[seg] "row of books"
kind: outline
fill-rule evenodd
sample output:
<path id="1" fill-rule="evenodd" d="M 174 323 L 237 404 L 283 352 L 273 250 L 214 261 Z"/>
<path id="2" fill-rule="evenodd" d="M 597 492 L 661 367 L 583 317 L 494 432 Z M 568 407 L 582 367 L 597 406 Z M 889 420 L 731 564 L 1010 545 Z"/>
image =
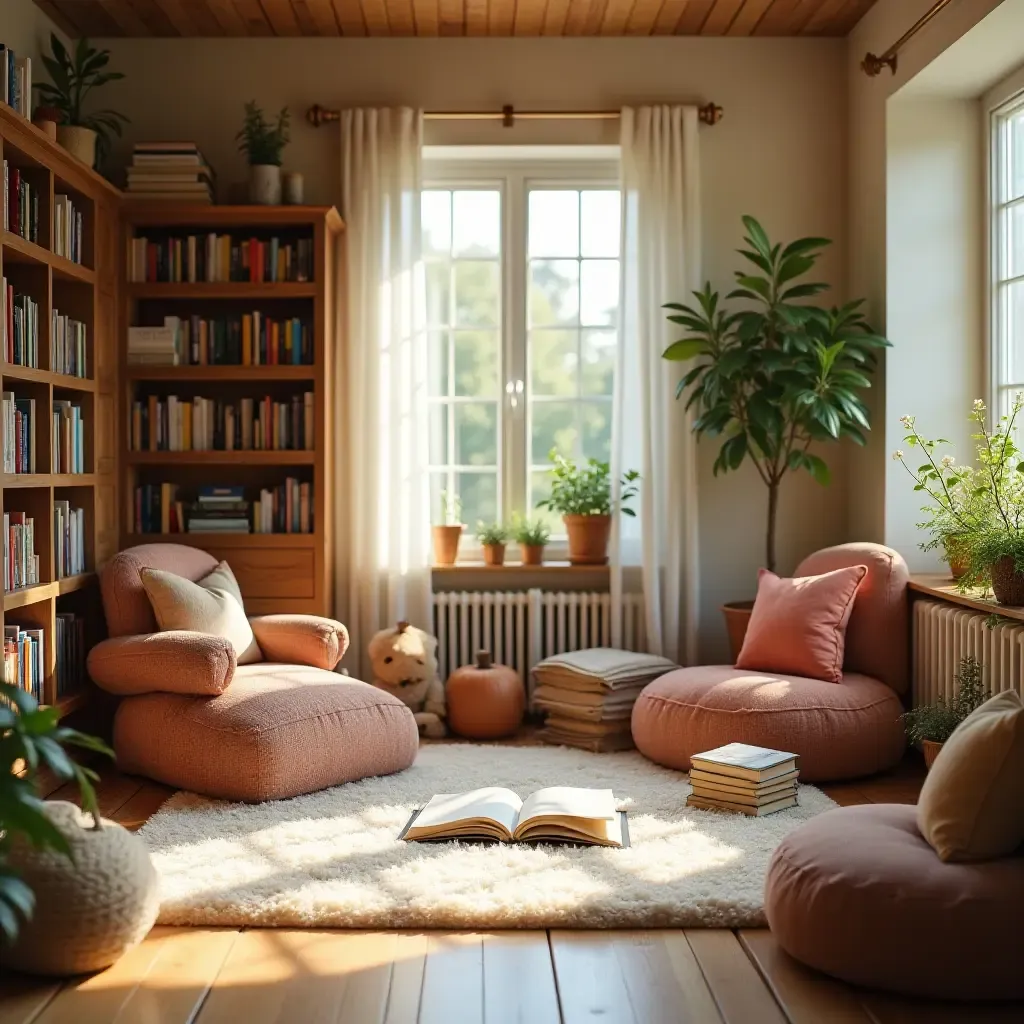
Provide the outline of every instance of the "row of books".
<path id="1" fill-rule="evenodd" d="M 87 324 L 62 314 L 54 308 L 52 315 L 50 347 L 50 369 L 54 372 L 81 378 L 88 377 L 87 342 Z"/>
<path id="2" fill-rule="evenodd" d="M 687 799 L 687 806 L 739 813 L 751 816 L 762 816 L 794 806 L 798 803 L 798 754 L 738 743 L 733 743 L 691 756 L 690 784 L 692 792 Z"/>
<path id="3" fill-rule="evenodd" d="M 5 392 L 0 395 L 0 410 L 3 422 L 3 473 L 36 473 L 36 463 L 35 398 L 16 398 L 13 392 Z"/>
<path id="4" fill-rule="evenodd" d="M 4 538 L 4 580 L 5 590 L 9 591 L 38 584 L 40 580 L 39 556 L 36 552 L 34 528 L 34 519 L 20 511 L 10 511 L 3 514 Z"/>
<path id="5" fill-rule="evenodd" d="M 83 508 L 72 507 L 67 500 L 54 500 L 53 507 L 54 548 L 54 565 L 56 578 L 61 579 L 85 572 L 85 517 Z"/>
<path id="6" fill-rule="evenodd" d="M 313 392 L 293 395 L 288 402 L 274 401 L 269 395 L 260 400 L 248 397 L 232 402 L 199 397 L 184 401 L 173 394 L 163 398 L 155 395 L 133 402 L 130 425 L 130 445 L 132 451 L 273 450 L 309 450 L 313 448 Z"/>
<path id="7" fill-rule="evenodd" d="M 4 626 L 4 681 L 31 693 L 39 703 L 44 703 L 45 657 L 45 630 L 38 628 L 26 628 L 13 624 Z M 80 690 L 86 679 L 85 657 L 86 653 L 84 619 L 71 612 L 58 612 L 55 617 L 54 653 L 55 657 L 55 698 L 59 700 Z"/>
<path id="8" fill-rule="evenodd" d="M 10 47 L 0 43 L 0 99 L 15 110 L 19 115 L 27 119 L 31 119 L 32 101 L 32 62 L 29 56 L 19 57 Z"/>
<path id="9" fill-rule="evenodd" d="M 205 235 L 170 236 L 155 240 L 142 236 L 132 239 L 128 251 L 128 281 L 134 283 L 213 283 L 236 282 L 260 283 L 307 282 L 313 279 L 313 238 L 287 240 L 274 236 L 268 239 L 239 237 L 210 233 Z"/>
<path id="10" fill-rule="evenodd" d="M 66 400 L 55 400 L 53 404 L 51 446 L 51 472 L 65 474 L 80 474 L 85 472 L 85 448 L 84 425 L 81 406 L 77 406 Z"/>
<path id="11" fill-rule="evenodd" d="M 25 177 L 19 168 L 4 160 L 3 164 L 4 178 L 4 228 L 34 243 L 39 243 L 39 214 L 40 190 Z"/>
<path id="12" fill-rule="evenodd" d="M 81 616 L 66 612 L 57 612 L 55 620 L 55 666 L 56 698 L 60 699 L 78 691 L 84 686 L 86 679 L 86 653 L 85 622 Z"/>
<path id="13" fill-rule="evenodd" d="M 313 337 L 310 325 L 297 318 L 273 319 L 257 311 L 241 315 L 215 318 L 167 316 L 160 327 L 130 327 L 128 334 L 128 362 L 132 365 L 306 365 L 313 363 Z"/>
<path id="14" fill-rule="evenodd" d="M 15 292 L 13 285 L 4 277 L 0 283 L 0 311 L 2 315 L 3 344 L 4 358 L 7 363 L 35 368 L 39 367 L 39 304 L 28 295 Z"/>
<path id="15" fill-rule="evenodd" d="M 133 147 L 132 162 L 127 171 L 126 193 L 129 197 L 149 201 L 175 201 L 202 204 L 212 203 L 215 183 L 215 174 L 194 142 L 137 142 Z"/>
<path id="16" fill-rule="evenodd" d="M 71 199 L 66 194 L 55 194 L 53 206 L 53 252 L 79 264 L 83 263 L 83 216 L 81 211 L 77 209 Z"/>
<path id="17" fill-rule="evenodd" d="M 135 534 L 209 533 L 311 533 L 313 529 L 312 484 L 289 477 L 279 486 L 261 489 L 255 502 L 248 499 L 242 486 L 200 487 L 194 502 L 180 500 L 178 485 L 170 483 L 140 485 L 135 489 L 132 513 Z"/>

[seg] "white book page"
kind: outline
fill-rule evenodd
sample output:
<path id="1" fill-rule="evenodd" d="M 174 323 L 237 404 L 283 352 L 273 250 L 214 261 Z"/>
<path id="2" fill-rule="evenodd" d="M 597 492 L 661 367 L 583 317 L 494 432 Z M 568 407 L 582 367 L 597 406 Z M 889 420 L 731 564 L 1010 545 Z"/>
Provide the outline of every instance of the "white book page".
<path id="1" fill-rule="evenodd" d="M 535 791 L 522 804 L 519 819 L 521 824 L 532 818 L 547 817 L 574 817 L 595 820 L 616 818 L 615 803 L 612 790 L 565 787 L 550 787 Z"/>
<path id="2" fill-rule="evenodd" d="M 459 794 L 442 794 L 433 796 L 416 818 L 413 824 L 417 830 L 453 824 L 460 821 L 483 818 L 493 820 L 507 829 L 510 834 L 514 831 L 523 803 L 513 791 L 498 787 L 490 787 Z"/>

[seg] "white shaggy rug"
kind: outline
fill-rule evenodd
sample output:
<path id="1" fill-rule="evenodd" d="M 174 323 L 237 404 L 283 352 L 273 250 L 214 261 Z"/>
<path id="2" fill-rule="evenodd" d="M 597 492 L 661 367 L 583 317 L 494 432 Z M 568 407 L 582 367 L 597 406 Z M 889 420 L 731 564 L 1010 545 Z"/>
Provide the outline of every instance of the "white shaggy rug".
<path id="1" fill-rule="evenodd" d="M 159 922 L 166 925 L 293 926 L 376 928 L 693 927 L 762 926 L 765 871 L 773 850 L 786 834 L 835 803 L 813 786 L 800 786 L 800 806 L 761 819 L 686 808 L 687 776 L 655 765 L 635 752 L 597 755 L 565 748 L 441 744 L 422 747 L 414 766 L 398 775 L 369 779 L 298 798 L 256 805 L 231 804 L 179 792 L 141 829 L 161 878 L 162 905 Z M 554 785 L 610 787 L 628 811 L 632 848 L 622 850 L 552 846 L 405 843 L 396 838 L 414 810 L 435 793 L 462 791 L 487 785 L 507 786 L 524 797 L 537 788 Z"/>

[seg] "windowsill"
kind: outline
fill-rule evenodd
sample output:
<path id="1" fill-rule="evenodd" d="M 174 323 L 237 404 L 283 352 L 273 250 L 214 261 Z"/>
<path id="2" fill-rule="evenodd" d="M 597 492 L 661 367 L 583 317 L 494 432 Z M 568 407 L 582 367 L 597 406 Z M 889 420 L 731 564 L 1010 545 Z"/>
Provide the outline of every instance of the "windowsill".
<path id="1" fill-rule="evenodd" d="M 432 573 L 440 575 L 458 574 L 463 572 L 500 575 L 505 574 L 550 574 L 580 576 L 604 579 L 609 575 L 609 565 L 574 565 L 566 561 L 546 561 L 539 565 L 526 565 L 515 562 L 508 562 L 500 566 L 488 565 L 481 561 L 468 560 L 458 562 L 453 565 L 432 565 Z"/>
<path id="2" fill-rule="evenodd" d="M 983 590 L 974 590 L 966 594 L 960 592 L 949 574 L 913 574 L 910 579 L 908 586 L 915 593 L 1007 619 L 1024 621 L 1024 607 L 999 605 L 992 596 L 986 596 Z"/>

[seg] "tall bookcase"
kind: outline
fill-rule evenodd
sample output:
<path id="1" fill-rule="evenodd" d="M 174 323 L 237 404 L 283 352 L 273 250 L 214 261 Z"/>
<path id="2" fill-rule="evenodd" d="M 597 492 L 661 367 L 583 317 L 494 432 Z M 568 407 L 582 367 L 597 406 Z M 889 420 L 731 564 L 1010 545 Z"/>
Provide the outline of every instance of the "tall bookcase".
<path id="1" fill-rule="evenodd" d="M 254 282 L 248 280 L 188 281 L 189 273 L 157 276 L 184 276 L 187 280 L 125 281 L 123 287 L 120 369 L 121 389 L 120 444 L 123 486 L 121 548 L 156 541 L 197 546 L 228 562 L 238 580 L 249 611 L 330 614 L 332 605 L 330 581 L 333 539 L 331 504 L 332 351 L 335 327 L 334 274 L 341 219 L 333 207 L 190 206 L 128 203 L 123 207 L 124 239 L 122 264 L 127 270 L 136 238 L 158 245 L 192 236 L 201 249 L 208 235 L 230 236 L 233 242 L 312 241 L 310 279 Z M 153 450 L 133 445 L 132 412 L 135 402 L 205 399 L 236 406 L 245 398 L 284 403 L 312 392 L 312 447 L 298 450 Z M 162 325 L 167 317 L 236 320 L 256 312 L 269 319 L 297 319 L 310 330 L 311 362 L 238 363 L 232 354 L 230 364 L 210 354 L 204 365 L 129 365 L 127 354 L 128 327 Z M 137 532 L 136 489 L 171 484 L 184 504 L 191 502 L 203 486 L 241 486 L 250 502 L 264 489 L 281 485 L 288 476 L 311 485 L 312 531 L 252 533 Z"/>
<path id="2" fill-rule="evenodd" d="M 36 446 L 35 473 L 0 473 L 4 513 L 24 513 L 34 520 L 35 550 L 39 560 L 38 583 L 3 592 L 3 624 L 44 630 L 42 701 L 67 713 L 85 704 L 91 695 L 88 683 L 58 695 L 56 669 L 56 616 L 62 612 L 73 612 L 85 622 L 85 647 L 102 637 L 104 627 L 96 586 L 96 567 L 116 552 L 118 544 L 116 438 L 117 300 L 120 271 L 118 222 L 120 193 L 8 107 L 0 103 L 0 149 L 9 169 L 4 201 L 10 204 L 14 178 L 27 182 L 35 201 L 36 234 L 33 242 L 5 227 L 0 234 L 0 272 L 16 292 L 31 299 L 38 307 L 38 356 L 36 366 L 16 365 L 0 352 L 3 391 L 36 404 L 32 436 L 23 440 Z M 53 402 L 68 402 L 81 410 L 84 442 L 84 473 L 61 473 L 51 459 Z M 64 501 L 82 510 L 84 572 L 59 579 L 54 540 L 54 503 Z M 56 372 L 57 360 L 51 358 L 51 325 L 55 311 L 84 325 L 85 377 Z M 57 254 L 58 215 L 55 211 L 55 196 L 67 197 L 81 216 L 79 262 Z"/>

